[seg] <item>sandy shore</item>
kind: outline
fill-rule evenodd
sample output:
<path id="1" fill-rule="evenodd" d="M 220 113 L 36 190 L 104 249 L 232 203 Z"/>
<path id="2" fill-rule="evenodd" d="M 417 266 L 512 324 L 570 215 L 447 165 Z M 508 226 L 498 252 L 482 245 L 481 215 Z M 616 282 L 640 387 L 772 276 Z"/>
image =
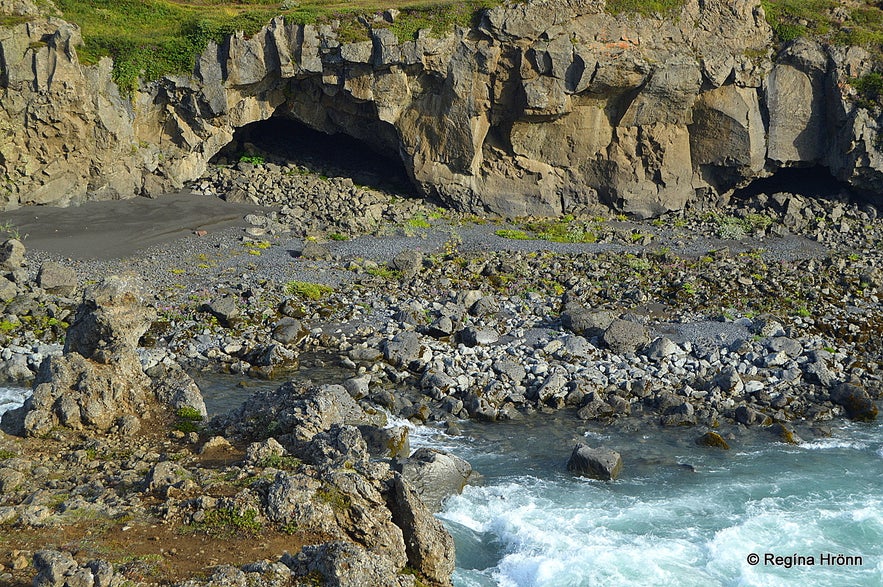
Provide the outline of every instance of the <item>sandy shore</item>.
<path id="1" fill-rule="evenodd" d="M 8 225 L 23 237 L 28 248 L 71 259 L 100 259 L 104 260 L 124 258 L 150 247 L 179 239 L 199 231 L 215 232 L 226 228 L 247 226 L 244 216 L 250 213 L 264 211 L 263 207 L 247 204 L 229 203 L 218 198 L 197 196 L 187 193 L 168 194 L 156 199 L 138 198 L 117 201 L 91 202 L 65 208 L 49 207 L 29 207 L 0 213 L 0 226 Z"/>

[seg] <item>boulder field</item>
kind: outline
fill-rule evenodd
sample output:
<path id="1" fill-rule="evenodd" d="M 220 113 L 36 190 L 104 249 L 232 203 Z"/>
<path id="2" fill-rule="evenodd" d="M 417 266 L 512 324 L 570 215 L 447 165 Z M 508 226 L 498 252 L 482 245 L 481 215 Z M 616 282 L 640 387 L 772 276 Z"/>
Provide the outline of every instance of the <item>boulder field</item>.
<path id="1" fill-rule="evenodd" d="M 802 39 L 777 47 L 759 1 L 688 0 L 680 12 L 667 18 L 609 14 L 600 0 L 537 1 L 483 10 L 473 25 L 436 39 L 423 30 L 413 40 L 399 39 L 382 22 L 364 19 L 366 41 L 345 42 L 339 24 L 298 25 L 276 18 L 251 38 L 236 33 L 219 45 L 211 43 L 198 58 L 193 73 L 141 84 L 131 95 L 123 95 L 111 79 L 111 60 L 84 67 L 76 55 L 82 40 L 78 27 L 57 18 L 35 15 L 26 23 L 0 28 L 0 130 L 7 138 L 0 147 L 0 168 L 6 180 L 0 191 L 0 208 L 157 194 L 177 189 L 205 174 L 211 160 L 243 125 L 276 117 L 289 117 L 326 133 L 342 133 L 401 160 L 418 190 L 461 210 L 512 217 L 577 213 L 606 206 L 641 218 L 683 208 L 690 202 L 715 202 L 738 187 L 787 167 L 818 166 L 864 195 L 879 194 L 883 179 L 878 119 L 859 104 L 851 81 L 874 70 L 873 56 L 860 47 L 829 46 Z M 29 2 L 2 1 L 0 12 L 29 13 Z"/>

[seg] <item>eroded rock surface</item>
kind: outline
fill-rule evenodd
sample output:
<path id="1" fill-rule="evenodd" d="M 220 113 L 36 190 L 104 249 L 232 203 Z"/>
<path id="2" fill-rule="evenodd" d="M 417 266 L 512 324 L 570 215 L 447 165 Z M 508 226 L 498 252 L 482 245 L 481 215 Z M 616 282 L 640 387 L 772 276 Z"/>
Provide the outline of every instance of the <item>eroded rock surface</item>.
<path id="1" fill-rule="evenodd" d="M 874 69 L 873 59 L 864 49 L 822 46 L 812 41 L 796 41 L 773 57 L 772 34 L 758 0 L 688 2 L 673 18 L 615 16 L 605 12 L 603 2 L 580 0 L 565 3 L 539 0 L 484 11 L 473 29 L 458 29 L 438 40 L 422 32 L 414 39 L 397 39 L 389 28 L 365 26 L 370 41 L 346 43 L 335 26 L 293 25 L 278 17 L 251 38 L 236 33 L 220 46 L 211 43 L 198 59 L 192 78 L 176 77 L 141 86 L 127 99 L 111 81 L 109 59 L 89 68 L 79 65 L 76 50 L 81 41 L 78 28 L 55 18 L 39 19 L 0 30 L 2 63 L 0 129 L 11 138 L 0 147 L 0 167 L 11 181 L 0 197 L 0 207 L 148 194 L 175 189 L 205 173 L 210 158 L 231 141 L 234 129 L 278 115 L 294 118 L 322 132 L 347 134 L 380 151 L 398 154 L 420 190 L 461 209 L 509 216 L 550 215 L 591 210 L 603 204 L 642 217 L 683 208 L 689 201 L 713 199 L 781 167 L 818 165 L 873 198 L 883 186 L 883 166 L 875 115 L 856 106 L 849 81 Z"/>

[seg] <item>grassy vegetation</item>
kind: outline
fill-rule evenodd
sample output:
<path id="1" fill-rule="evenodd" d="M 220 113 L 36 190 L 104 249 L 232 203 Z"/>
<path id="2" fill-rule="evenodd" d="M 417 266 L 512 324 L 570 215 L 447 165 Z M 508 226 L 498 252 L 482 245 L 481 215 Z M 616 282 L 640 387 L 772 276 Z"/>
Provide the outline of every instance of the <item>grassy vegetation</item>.
<path id="1" fill-rule="evenodd" d="M 857 102 L 860 107 L 872 110 L 883 107 L 883 76 L 879 73 L 871 73 L 864 76 L 852 80 L 852 84 L 858 93 L 859 98 Z"/>
<path id="2" fill-rule="evenodd" d="M 176 430 L 187 433 L 199 431 L 203 417 L 201 413 L 196 409 L 188 406 L 184 407 L 178 408 L 175 413 L 177 420 L 174 426 Z"/>
<path id="3" fill-rule="evenodd" d="M 883 42 L 883 13 L 878 2 L 866 0 L 852 6 L 844 5 L 836 0 L 763 0 L 762 4 L 766 13 L 767 20 L 781 42 L 786 42 L 801 37 L 820 37 L 832 43 L 843 45 L 863 45 L 878 53 Z"/>
<path id="4" fill-rule="evenodd" d="M 288 295 L 295 295 L 315 301 L 320 299 L 334 291 L 332 287 L 322 284 L 298 281 L 290 281 L 285 285 L 285 290 Z"/>
<path id="5" fill-rule="evenodd" d="M 378 23 L 392 29 L 401 41 L 413 38 L 418 30 L 427 28 L 437 35 L 446 34 L 457 24 L 468 25 L 478 10 L 497 4 L 500 0 L 470 0 L 463 2 L 448 0 L 428 0 L 416 3 L 411 0 L 307 0 L 278 2 L 274 0 L 57 0 L 57 4 L 64 18 L 80 25 L 85 44 L 79 51 L 80 60 L 86 64 L 95 63 L 103 56 L 114 58 L 114 79 L 124 91 L 133 92 L 139 79 L 154 80 L 168 74 L 188 73 L 192 70 L 197 56 L 211 41 L 220 42 L 235 31 L 242 31 L 247 35 L 254 34 L 274 17 L 281 15 L 290 23 L 307 24 L 339 22 L 338 35 L 343 42 L 369 40 L 368 29 L 357 21 L 357 15 L 377 13 L 388 8 L 399 8 L 401 13 L 394 23 Z M 3 16 L 0 26 L 19 23 L 21 18 Z"/>
<path id="6" fill-rule="evenodd" d="M 206 512 L 205 518 L 200 522 L 191 524 L 184 528 L 184 532 L 203 533 L 217 537 L 228 537 L 240 535 L 255 536 L 260 533 L 263 527 L 262 523 L 257 519 L 257 511 L 249 509 L 243 512 L 239 512 L 233 508 L 222 508 Z"/>
<path id="7" fill-rule="evenodd" d="M 659 15 L 665 16 L 670 15 L 680 10 L 686 4 L 685 0 L 608 0 L 606 4 L 606 11 L 612 14 L 639 14 L 644 16 Z"/>

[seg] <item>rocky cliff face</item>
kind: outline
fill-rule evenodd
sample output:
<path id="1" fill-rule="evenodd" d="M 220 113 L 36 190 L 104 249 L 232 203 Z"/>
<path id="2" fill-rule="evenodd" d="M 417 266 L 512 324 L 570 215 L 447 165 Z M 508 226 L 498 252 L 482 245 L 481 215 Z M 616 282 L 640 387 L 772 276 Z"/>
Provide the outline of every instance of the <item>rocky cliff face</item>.
<path id="1" fill-rule="evenodd" d="M 168 78 L 144 86 L 130 99 L 122 98 L 110 79 L 110 62 L 83 68 L 77 59 L 78 29 L 57 19 L 41 19 L 0 30 L 0 131 L 7 138 L 0 146 L 0 167 L 7 179 L 0 191 L 0 207 L 148 194 L 179 188 L 205 171 L 210 158 L 232 139 L 234 129 L 275 115 L 294 118 L 322 131 L 345 133 L 400 157 L 421 191 L 462 209 L 510 216 L 551 215 L 589 210 L 603 204 L 642 217 L 682 208 L 690 201 L 714 200 L 741 185 L 783 167 L 821 165 L 859 191 L 872 194 L 883 189 L 883 152 L 878 147 L 878 120 L 852 103 L 848 79 L 871 71 L 871 57 L 861 48 L 827 47 L 801 40 L 773 56 L 771 34 L 758 1 L 690 0 L 675 19 L 615 17 L 605 12 L 603 0 L 539 0 L 485 12 L 477 25 L 436 40 L 423 32 L 413 41 L 400 41 L 378 21 L 371 29 L 369 42 L 340 43 L 335 25 L 292 25 L 278 18 L 250 39 L 237 34 L 220 46 L 212 44 L 199 58 L 193 77 Z"/>

